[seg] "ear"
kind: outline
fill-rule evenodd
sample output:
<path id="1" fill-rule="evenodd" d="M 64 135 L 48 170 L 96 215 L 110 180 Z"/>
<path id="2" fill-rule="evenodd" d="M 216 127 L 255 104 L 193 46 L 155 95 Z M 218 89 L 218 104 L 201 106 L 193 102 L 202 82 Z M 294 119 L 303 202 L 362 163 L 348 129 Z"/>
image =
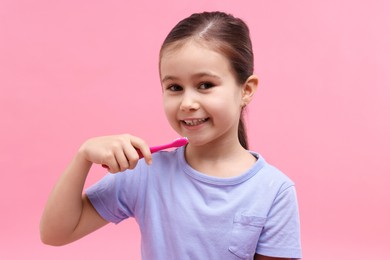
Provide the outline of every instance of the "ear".
<path id="1" fill-rule="evenodd" d="M 250 76 L 249 76 L 245 83 L 242 86 L 242 107 L 244 107 L 250 103 L 257 89 L 258 85 L 258 78 L 256 75 L 252 75 Z"/>

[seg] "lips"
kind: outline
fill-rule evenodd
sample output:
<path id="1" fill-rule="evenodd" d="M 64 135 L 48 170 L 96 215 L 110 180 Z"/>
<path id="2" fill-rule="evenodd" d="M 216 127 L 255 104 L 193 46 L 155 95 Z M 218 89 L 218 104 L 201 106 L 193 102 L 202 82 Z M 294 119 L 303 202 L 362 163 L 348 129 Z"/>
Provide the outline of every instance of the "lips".
<path id="1" fill-rule="evenodd" d="M 196 126 L 201 124 L 207 121 L 210 118 L 200 118 L 198 119 L 188 119 L 182 120 L 183 123 L 188 126 Z"/>

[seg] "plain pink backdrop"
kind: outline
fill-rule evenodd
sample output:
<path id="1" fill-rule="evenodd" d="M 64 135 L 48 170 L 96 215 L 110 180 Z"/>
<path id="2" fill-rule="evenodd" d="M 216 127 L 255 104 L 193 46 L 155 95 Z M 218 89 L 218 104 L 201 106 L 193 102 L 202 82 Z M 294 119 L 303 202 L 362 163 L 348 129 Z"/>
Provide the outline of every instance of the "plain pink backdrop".
<path id="1" fill-rule="evenodd" d="M 0 260 L 41 259 L 139 259 L 139 231 L 133 219 L 116 226 L 111 225 L 71 245 L 59 248 L 42 245 L 39 238 L 39 220 L 49 192 L 81 143 L 88 137 L 129 132 L 142 137 L 151 144 L 159 144 L 177 137 L 166 121 L 162 108 L 157 64 L 159 47 L 167 33 L 178 21 L 194 12 L 206 10 L 220 10 L 230 12 L 246 21 L 251 29 L 255 55 L 255 70 L 261 79 L 259 92 L 249 108 L 247 120 L 252 149 L 260 152 L 267 160 L 281 169 L 296 182 L 300 206 L 304 260 L 341 259 L 390 259 L 388 235 L 390 231 L 390 137 L 390 1 L 348 0 L 313 1 L 309 0 L 211 1 L 172 0 L 168 1 L 54 1 L 0 0 L 0 162 L 2 169 L 0 176 Z M 101 167 L 94 167 L 86 185 L 96 181 L 106 173 Z"/>

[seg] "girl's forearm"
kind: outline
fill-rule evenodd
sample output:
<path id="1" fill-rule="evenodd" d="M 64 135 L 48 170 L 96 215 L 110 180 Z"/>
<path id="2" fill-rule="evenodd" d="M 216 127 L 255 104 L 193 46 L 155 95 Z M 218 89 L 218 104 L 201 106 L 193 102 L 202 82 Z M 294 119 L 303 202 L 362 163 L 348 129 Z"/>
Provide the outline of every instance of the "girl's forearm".
<path id="1" fill-rule="evenodd" d="M 53 244 L 57 244 L 62 244 L 71 237 L 79 222 L 83 210 L 82 195 L 84 184 L 92 163 L 86 160 L 83 156 L 81 152 L 78 152 L 65 171 L 51 193 L 48 200 L 41 220 L 40 228 L 42 241 Z"/>

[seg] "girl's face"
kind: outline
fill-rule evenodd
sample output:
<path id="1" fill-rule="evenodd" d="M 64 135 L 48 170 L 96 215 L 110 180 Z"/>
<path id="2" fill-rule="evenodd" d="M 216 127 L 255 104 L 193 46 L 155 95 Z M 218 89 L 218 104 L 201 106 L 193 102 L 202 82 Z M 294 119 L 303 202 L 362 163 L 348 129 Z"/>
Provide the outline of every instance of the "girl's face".
<path id="1" fill-rule="evenodd" d="M 170 124 L 177 133 L 188 138 L 193 145 L 204 145 L 213 142 L 238 142 L 238 124 L 242 107 L 244 104 L 242 86 L 239 86 L 230 67 L 229 61 L 224 56 L 202 44 L 192 41 L 188 41 L 181 45 L 168 46 L 162 53 L 160 64 L 160 72 L 163 91 L 163 102 L 166 115 Z"/>

